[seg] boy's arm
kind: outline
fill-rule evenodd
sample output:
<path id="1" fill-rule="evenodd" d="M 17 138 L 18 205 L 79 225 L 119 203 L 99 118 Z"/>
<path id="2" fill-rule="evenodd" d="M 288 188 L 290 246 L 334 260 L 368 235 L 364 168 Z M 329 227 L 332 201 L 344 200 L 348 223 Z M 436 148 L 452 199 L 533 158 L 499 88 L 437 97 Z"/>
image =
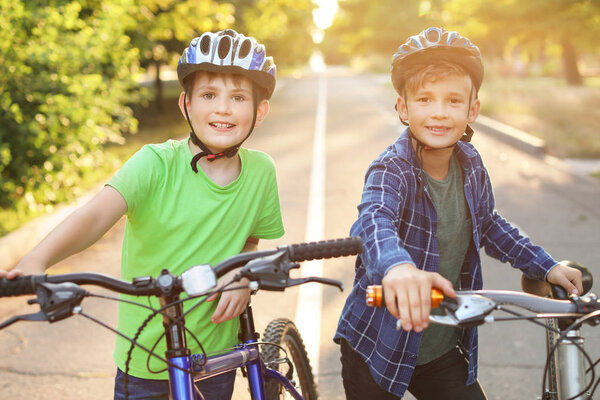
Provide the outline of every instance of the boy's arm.
<path id="1" fill-rule="evenodd" d="M 571 294 L 582 294 L 583 290 L 581 272 L 573 268 L 558 264 L 542 247 L 533 244 L 528 237 L 521 235 L 518 229 L 502 218 L 494 208 L 494 199 L 491 190 L 491 182 L 486 171 L 483 183 L 483 193 L 480 206 L 485 213 L 482 224 L 482 238 L 481 243 L 485 248 L 487 254 L 504 262 L 510 262 L 512 266 L 521 270 L 530 278 L 547 281 L 561 286 Z"/>
<path id="2" fill-rule="evenodd" d="M 46 236 L 37 246 L 24 256 L 14 269 L 7 272 L 0 270 L 0 277 L 6 277 L 11 279 L 21 274 L 43 274 L 47 268 L 68 257 L 87 248 L 101 238 L 120 218 L 127 210 L 127 204 L 119 192 L 110 186 L 105 186 L 95 197 L 68 217 Z"/>
<path id="3" fill-rule="evenodd" d="M 234 318 L 240 315 L 246 307 L 250 298 L 250 289 L 248 288 L 249 280 L 243 277 L 240 281 L 232 284 L 232 286 L 242 286 L 245 288 L 229 291 L 222 292 L 219 302 L 215 311 L 211 317 L 212 323 L 220 323 Z M 242 252 L 249 252 L 258 250 L 259 238 L 249 237 L 243 247 Z M 220 279 L 217 288 L 219 288 L 230 282 L 235 275 L 239 272 L 239 268 L 229 272 Z M 216 295 L 206 300 L 211 301 L 215 299 Z"/>
<path id="4" fill-rule="evenodd" d="M 455 293 L 450 282 L 437 273 L 423 271 L 417 268 L 398 234 L 399 210 L 404 207 L 406 188 L 405 180 L 399 167 L 392 161 L 372 163 L 368 171 L 361 203 L 359 207 L 360 213 L 358 219 L 352 226 L 351 235 L 359 235 L 365 244 L 360 260 L 365 266 L 369 280 L 373 283 L 381 282 L 384 287 L 386 306 L 394 317 L 402 319 L 402 329 L 420 332 L 428 326 L 431 303 L 431 288 L 436 287 L 450 297 L 454 297 Z"/>
<path id="5" fill-rule="evenodd" d="M 363 250 L 359 258 L 365 266 L 369 281 L 375 284 L 380 283 L 388 270 L 394 266 L 402 264 L 415 264 L 410 255 L 405 249 L 401 239 L 398 234 L 399 216 L 399 209 L 404 207 L 404 195 L 407 191 L 405 181 L 400 170 L 393 161 L 384 159 L 372 163 L 367 172 L 361 200 L 358 207 L 359 215 L 350 230 L 350 236 L 360 236 L 363 242 Z"/>

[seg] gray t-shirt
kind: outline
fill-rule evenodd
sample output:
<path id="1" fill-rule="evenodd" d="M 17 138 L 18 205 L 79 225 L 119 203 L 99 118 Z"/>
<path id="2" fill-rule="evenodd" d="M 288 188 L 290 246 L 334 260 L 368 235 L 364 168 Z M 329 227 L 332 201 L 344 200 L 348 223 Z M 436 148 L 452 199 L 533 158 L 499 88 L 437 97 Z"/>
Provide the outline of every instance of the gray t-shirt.
<path id="1" fill-rule="evenodd" d="M 450 159 L 449 173 L 444 180 L 438 181 L 427 175 L 429 193 L 437 212 L 438 220 L 436 236 L 438 243 L 440 264 L 438 272 L 457 287 L 460 273 L 472 236 L 472 223 L 464 193 L 463 175 L 458 161 L 454 155 Z M 424 331 L 416 364 L 421 365 L 431 361 L 441 356 L 455 347 L 459 334 L 458 328 L 435 324 L 430 324 Z M 440 310 L 432 309 L 432 314 L 443 314 Z"/>

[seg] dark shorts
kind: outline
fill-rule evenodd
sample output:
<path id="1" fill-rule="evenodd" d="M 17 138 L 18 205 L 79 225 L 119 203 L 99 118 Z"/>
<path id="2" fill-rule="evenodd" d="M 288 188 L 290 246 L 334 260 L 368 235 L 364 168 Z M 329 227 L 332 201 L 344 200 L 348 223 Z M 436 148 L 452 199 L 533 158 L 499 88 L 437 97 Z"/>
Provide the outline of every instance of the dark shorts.
<path id="1" fill-rule="evenodd" d="M 442 356 L 428 363 L 416 367 L 407 390 L 419 400 L 487 400 L 486 396 L 478 381 L 471 385 L 467 386 L 468 362 L 457 347 Z M 382 389 L 374 380 L 366 363 L 360 354 L 356 352 L 346 340 L 341 340 L 342 376 L 347 399 L 352 400 L 366 399 L 373 400 L 396 400 L 401 398 Z"/>
<path id="2" fill-rule="evenodd" d="M 128 400 L 169 400 L 169 382 L 166 380 L 156 380 L 139 378 L 128 375 Z M 236 373 L 235 370 L 201 381 L 196 382 L 196 386 L 207 400 L 231 400 L 233 392 Z M 118 368 L 115 380 L 115 389 L 114 400 L 124 400 L 124 380 L 125 374 Z"/>

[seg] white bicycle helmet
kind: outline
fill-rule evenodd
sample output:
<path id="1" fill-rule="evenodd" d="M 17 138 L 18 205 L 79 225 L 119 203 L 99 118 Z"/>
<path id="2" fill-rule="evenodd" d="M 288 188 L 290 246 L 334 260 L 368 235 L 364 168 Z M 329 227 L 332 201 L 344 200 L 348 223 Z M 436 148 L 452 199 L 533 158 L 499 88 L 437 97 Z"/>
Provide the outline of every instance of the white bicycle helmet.
<path id="1" fill-rule="evenodd" d="M 252 37 L 248 37 L 233 30 L 229 29 L 215 33 L 207 32 L 192 40 L 179 59 L 177 70 L 179 82 L 183 87 L 183 80 L 191 73 L 202 70 L 206 71 L 239 74 L 247 77 L 260 87 L 265 90 L 266 98 L 270 98 L 274 90 L 276 82 L 276 67 L 272 57 L 267 57 L 265 46 L 259 43 Z"/>

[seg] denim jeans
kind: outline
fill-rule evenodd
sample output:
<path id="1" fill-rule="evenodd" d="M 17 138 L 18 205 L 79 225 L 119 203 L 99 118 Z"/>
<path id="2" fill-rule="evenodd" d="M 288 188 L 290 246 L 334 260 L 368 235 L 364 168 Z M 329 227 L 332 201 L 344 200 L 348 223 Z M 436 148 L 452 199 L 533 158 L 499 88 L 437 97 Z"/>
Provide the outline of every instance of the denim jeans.
<path id="1" fill-rule="evenodd" d="M 418 365 L 415 369 L 407 390 L 418 400 L 487 400 L 486 396 L 478 381 L 471 385 L 467 386 L 467 361 L 456 347 L 444 355 L 426 364 Z M 401 398 L 382 389 L 374 380 L 366 363 L 360 354 L 356 352 L 346 340 L 341 340 L 342 377 L 347 400 L 367 399 L 372 400 L 396 400 Z"/>
<path id="2" fill-rule="evenodd" d="M 128 375 L 128 400 L 169 400 L 169 382 L 165 380 L 144 379 Z M 196 386 L 204 396 L 205 400 L 231 400 L 233 392 L 236 372 L 235 370 L 201 381 L 196 382 Z M 124 383 L 125 373 L 118 368 L 115 379 L 115 389 L 114 400 L 124 400 Z"/>

